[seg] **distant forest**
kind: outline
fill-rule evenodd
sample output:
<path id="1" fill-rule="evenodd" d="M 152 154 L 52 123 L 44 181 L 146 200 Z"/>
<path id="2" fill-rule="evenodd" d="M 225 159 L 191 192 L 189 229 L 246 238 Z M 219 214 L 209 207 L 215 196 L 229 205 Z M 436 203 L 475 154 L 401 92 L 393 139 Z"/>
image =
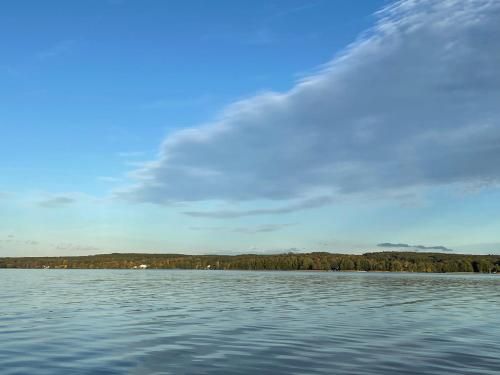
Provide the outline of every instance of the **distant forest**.
<path id="1" fill-rule="evenodd" d="M 193 255 L 171 254 L 117 253 L 86 256 L 40 257 L 8 257 L 0 258 L 0 268 L 36 268 L 81 269 L 128 269 L 145 265 L 151 269 L 205 269 L 228 270 L 313 270 L 336 271 L 380 271 L 403 272 L 433 272 L 437 273 L 454 272 L 464 272 L 493 273 L 500 272 L 500 255 L 471 255 L 415 252 L 380 252 L 366 253 L 362 255 L 340 254 L 335 254 L 323 252 L 293 253 L 266 255 L 245 254 L 241 255 Z"/>

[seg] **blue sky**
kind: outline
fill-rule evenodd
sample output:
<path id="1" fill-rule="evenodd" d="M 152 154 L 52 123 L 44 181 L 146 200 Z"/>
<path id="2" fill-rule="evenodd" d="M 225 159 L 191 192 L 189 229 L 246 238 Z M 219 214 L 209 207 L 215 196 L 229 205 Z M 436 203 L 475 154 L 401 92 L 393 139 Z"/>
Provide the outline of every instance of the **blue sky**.
<path id="1" fill-rule="evenodd" d="M 322 1 L 221 1 L 120 1 L 22 1 L 6 3 L 0 16 L 0 255 L 88 254 L 115 251 L 218 253 L 305 251 L 359 252 L 386 249 L 378 243 L 442 246 L 457 252 L 499 253 L 500 192 L 498 188 L 500 155 L 499 94 L 500 84 L 499 5 L 485 1 L 458 2 Z"/>

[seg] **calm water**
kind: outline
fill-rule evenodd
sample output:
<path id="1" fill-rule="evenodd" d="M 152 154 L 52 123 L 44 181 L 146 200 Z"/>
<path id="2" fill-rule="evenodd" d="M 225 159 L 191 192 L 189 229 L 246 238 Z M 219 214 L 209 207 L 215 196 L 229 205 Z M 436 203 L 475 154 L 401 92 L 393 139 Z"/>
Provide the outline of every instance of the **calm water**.
<path id="1" fill-rule="evenodd" d="M 0 270 L 0 373 L 7 374 L 309 374 L 500 374 L 500 276 L 345 273 L 330 273 L 98 270 Z"/>

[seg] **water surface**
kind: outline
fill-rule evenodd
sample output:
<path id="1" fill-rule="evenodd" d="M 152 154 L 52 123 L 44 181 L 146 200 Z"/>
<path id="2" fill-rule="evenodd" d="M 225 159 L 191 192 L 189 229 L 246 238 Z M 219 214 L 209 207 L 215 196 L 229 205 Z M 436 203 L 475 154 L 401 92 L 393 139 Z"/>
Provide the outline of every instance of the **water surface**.
<path id="1" fill-rule="evenodd" d="M 427 274 L 194 271 L 76 270 L 5 270 L 0 270 L 0 368 L 2 374 L 349 374 L 500 374 L 500 277 L 491 275 L 449 275 Z"/>

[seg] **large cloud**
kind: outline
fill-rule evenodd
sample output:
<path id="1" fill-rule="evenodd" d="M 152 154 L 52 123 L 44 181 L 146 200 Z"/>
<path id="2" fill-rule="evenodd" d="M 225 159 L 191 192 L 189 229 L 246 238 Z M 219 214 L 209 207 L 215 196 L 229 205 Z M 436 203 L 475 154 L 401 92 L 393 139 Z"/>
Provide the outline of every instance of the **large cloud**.
<path id="1" fill-rule="evenodd" d="M 375 193 L 426 186 L 468 183 L 489 184 L 500 180 L 500 12 L 500 2 L 482 0 L 460 1 L 401 1 L 381 11 L 375 27 L 331 61 L 321 72 L 302 81 L 287 93 L 265 93 L 229 106 L 216 122 L 172 134 L 164 141 L 159 159 L 134 172 L 138 183 L 120 194 L 128 200 L 165 204 L 180 201 L 225 200 L 234 201 L 299 199 L 360 193 Z"/>

